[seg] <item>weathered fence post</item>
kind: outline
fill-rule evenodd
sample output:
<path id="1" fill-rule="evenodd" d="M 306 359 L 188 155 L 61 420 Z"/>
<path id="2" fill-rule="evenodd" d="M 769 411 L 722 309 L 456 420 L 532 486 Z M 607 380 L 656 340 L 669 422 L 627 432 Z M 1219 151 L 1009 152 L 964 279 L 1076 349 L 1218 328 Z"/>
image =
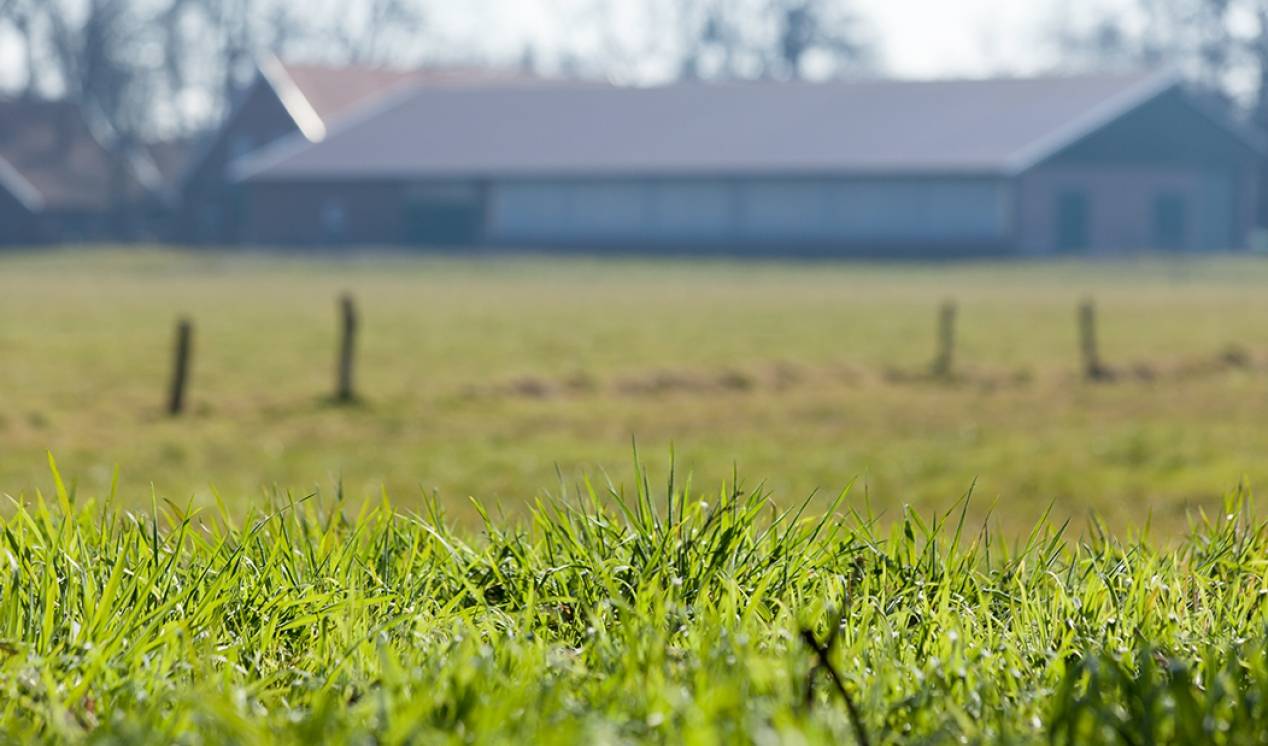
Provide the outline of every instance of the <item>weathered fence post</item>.
<path id="1" fill-rule="evenodd" d="M 1094 301 L 1087 298 L 1081 305 L 1079 311 L 1080 344 L 1084 377 L 1088 380 L 1101 380 L 1107 377 L 1107 371 L 1100 358 L 1097 335 L 1097 310 Z"/>
<path id="2" fill-rule="evenodd" d="M 954 301 L 948 300 L 941 306 L 938 329 L 938 350 L 932 368 L 933 375 L 942 378 L 950 377 L 954 364 L 955 328 L 957 313 L 957 306 Z"/>
<path id="3" fill-rule="evenodd" d="M 354 299 L 349 293 L 341 297 L 339 305 L 341 316 L 341 332 L 338 356 L 335 401 L 340 404 L 350 404 L 357 400 L 354 383 L 355 346 L 358 324 L 357 312 Z"/>
<path id="4" fill-rule="evenodd" d="M 167 407 L 168 414 L 173 417 L 181 415 L 184 411 L 192 351 L 192 323 L 188 318 L 183 318 L 178 321 L 174 354 L 174 362 Z"/>

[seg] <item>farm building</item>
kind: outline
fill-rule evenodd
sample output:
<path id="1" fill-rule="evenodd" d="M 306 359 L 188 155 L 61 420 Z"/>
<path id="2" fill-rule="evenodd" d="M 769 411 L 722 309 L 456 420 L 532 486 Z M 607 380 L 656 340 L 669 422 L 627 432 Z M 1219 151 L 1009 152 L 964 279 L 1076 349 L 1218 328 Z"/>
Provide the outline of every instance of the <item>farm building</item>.
<path id="1" fill-rule="evenodd" d="M 80 108 L 68 102 L 30 99 L 0 100 L 0 245 L 30 244 L 63 241 L 112 240 L 135 236 L 143 231 L 150 191 L 136 162 L 113 159 L 96 135 Z"/>
<path id="2" fill-rule="evenodd" d="M 239 97 L 223 124 L 201 143 L 182 179 L 179 237 L 189 243 L 228 244 L 238 242 L 245 210 L 238 191 L 228 176 L 228 165 L 286 138 L 310 144 L 320 143 L 341 120 L 400 90 L 422 85 L 469 84 L 484 80 L 510 80 L 511 75 L 496 71 L 456 69 L 406 71 L 354 66 L 339 67 L 287 64 L 268 56 L 259 63 L 255 79 Z"/>
<path id="3" fill-rule="evenodd" d="M 271 245 L 370 244 L 858 253 L 885 255 L 1094 252 L 1142 249 L 1211 250 L 1244 247 L 1255 222 L 1259 144 L 1167 73 L 974 81 L 693 84 L 648 88 L 557 86 L 416 87 L 386 98 L 333 126 L 320 141 L 294 134 L 233 164 L 241 196 L 244 240 Z"/>

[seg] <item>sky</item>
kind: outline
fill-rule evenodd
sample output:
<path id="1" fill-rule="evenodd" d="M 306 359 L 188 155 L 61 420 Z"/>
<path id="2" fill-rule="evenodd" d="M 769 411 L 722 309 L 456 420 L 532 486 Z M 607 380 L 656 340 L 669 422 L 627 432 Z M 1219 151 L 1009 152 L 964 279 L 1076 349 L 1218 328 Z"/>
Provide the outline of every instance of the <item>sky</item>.
<path id="1" fill-rule="evenodd" d="M 1120 6 L 1124 0 L 855 0 L 859 15 L 866 21 L 883 53 L 883 71 L 897 76 L 925 78 L 978 76 L 1032 71 L 1052 63 L 1051 53 L 1039 43 L 1043 27 L 1058 11 L 1074 15 L 1091 10 Z M 569 0 L 449 0 L 433 4 L 432 20 L 456 39 L 477 22 L 492 47 L 523 48 L 528 40 L 548 49 L 569 31 L 557 22 L 557 8 L 567 5 Z M 624 5 L 633 9 L 641 4 L 632 0 Z"/>
<path id="2" fill-rule="evenodd" d="M 933 77 L 986 75 L 1004 70 L 1023 71 L 1045 62 L 1034 52 L 1035 38 L 1045 14 L 1037 0 L 866 0 L 860 8 L 873 25 L 882 42 L 888 69 L 896 75 L 926 78 Z"/>
<path id="3" fill-rule="evenodd" d="M 859 15 L 865 20 L 882 52 L 882 71 L 891 75 L 916 78 L 969 77 L 1033 71 L 1052 65 L 1051 50 L 1041 45 L 1041 31 L 1057 11 L 1073 14 L 1080 10 L 1108 8 L 1128 0 L 856 0 Z M 570 3 L 579 0 L 432 0 L 428 5 L 432 29 L 439 29 L 458 49 L 476 37 L 484 54 L 495 56 L 513 54 L 531 43 L 545 50 L 559 44 L 571 30 L 559 20 Z M 22 63 L 13 39 L 0 30 L 0 84 L 12 83 Z M 645 4 L 635 0 L 613 3 L 617 13 L 628 12 L 631 30 L 641 23 L 637 9 Z"/>

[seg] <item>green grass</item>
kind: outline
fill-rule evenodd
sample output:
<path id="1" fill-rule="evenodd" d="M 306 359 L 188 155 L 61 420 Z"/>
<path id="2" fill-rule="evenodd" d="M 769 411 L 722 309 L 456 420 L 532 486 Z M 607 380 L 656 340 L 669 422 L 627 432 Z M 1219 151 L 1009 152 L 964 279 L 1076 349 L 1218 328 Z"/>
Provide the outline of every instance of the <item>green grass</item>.
<path id="1" fill-rule="evenodd" d="M 92 249 L 0 256 L 0 489 L 13 495 L 51 487 L 41 466 L 46 448 L 58 454 L 68 478 L 90 494 L 105 493 L 115 465 L 123 466 L 119 499 L 132 506 L 148 504 L 151 485 L 160 497 L 210 506 L 213 486 L 235 510 L 260 503 L 275 486 L 301 493 L 342 482 L 351 495 L 390 493 L 405 507 L 437 495 L 462 525 L 475 525 L 468 495 L 515 516 L 550 484 L 624 469 L 631 437 L 658 456 L 676 445 L 682 467 L 716 483 L 738 467 L 767 477 L 775 495 L 830 494 L 855 479 L 887 520 L 908 504 L 926 512 L 944 509 L 977 480 L 976 521 L 992 504 L 1012 530 L 1024 533 L 1050 503 L 1082 525 L 1094 510 L 1115 530 L 1142 523 L 1150 511 L 1159 535 L 1179 533 L 1194 508 L 1217 509 L 1224 492 L 1268 478 L 1268 266 L 1262 257 L 1084 263 L 902 265 L 514 258 L 456 259 L 368 256 L 342 261 L 208 253 Z M 337 296 L 355 292 L 364 319 L 358 380 L 367 406 L 349 410 L 326 405 L 333 385 Z M 1109 364 L 1154 374 L 1103 385 L 1084 384 L 1077 375 L 1076 304 L 1089 294 L 1100 302 L 1103 353 Z M 191 417 L 174 423 L 161 416 L 175 321 L 184 314 L 196 321 Z M 937 308 L 946 297 L 960 301 L 959 379 L 949 384 L 905 380 L 932 362 Z M 1248 366 L 1216 364 L 1235 345 L 1248 354 Z"/>
<path id="2" fill-rule="evenodd" d="M 420 512 L 397 512 L 384 499 L 358 508 L 333 498 L 286 499 L 243 514 L 227 508 L 195 512 L 169 503 L 134 512 L 76 497 L 56 476 L 53 506 L 37 495 L 0 520 L 0 730 L 12 742 L 181 743 L 858 743 L 858 732 L 871 743 L 1263 743 L 1268 737 L 1267 530 L 1236 497 L 1174 547 L 1095 532 L 1076 543 L 1046 523 L 1016 541 L 967 529 L 963 506 L 927 522 L 910 512 L 881 530 L 858 494 L 843 493 L 820 518 L 776 507 L 762 493 L 731 483 L 704 490 L 671 479 L 662 487 L 637 468 L 636 489 L 598 488 L 537 502 L 521 529 L 490 517 L 480 533 L 452 527 L 435 504 Z"/>
<path id="3" fill-rule="evenodd" d="M 1268 473 L 1268 262 L 1252 257 L 1169 262 L 900 265 L 363 256 L 344 260 L 104 249 L 0 256 L 0 491 L 13 496 L 0 509 L 0 742 L 203 743 L 1268 743 L 1268 533 L 1245 497 Z M 331 406 L 336 298 L 355 292 L 364 318 L 359 373 L 362 407 Z M 192 412 L 178 421 L 162 415 L 174 321 L 184 315 L 196 321 Z M 1111 382 L 1086 383 L 1078 373 L 1075 307 L 1087 295 L 1098 299 Z M 950 380 L 929 379 L 937 306 L 948 297 L 961 304 L 957 365 Z M 627 475 L 631 440 L 653 455 Z"/>

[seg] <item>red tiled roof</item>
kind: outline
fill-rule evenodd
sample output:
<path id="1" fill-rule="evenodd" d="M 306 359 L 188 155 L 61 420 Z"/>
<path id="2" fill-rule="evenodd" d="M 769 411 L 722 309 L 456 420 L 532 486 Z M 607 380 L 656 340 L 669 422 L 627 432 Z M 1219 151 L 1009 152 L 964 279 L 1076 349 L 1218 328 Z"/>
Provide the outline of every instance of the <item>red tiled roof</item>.
<path id="1" fill-rule="evenodd" d="M 472 85 L 482 83 L 501 83 L 523 80 L 523 76 L 512 71 L 478 68 L 450 68 L 405 70 L 359 66 L 340 67 L 305 64 L 278 63 L 289 79 L 327 127 L 340 117 L 406 87 L 419 86 Z"/>
<path id="2" fill-rule="evenodd" d="M 415 76 L 414 72 L 358 67 L 330 67 L 311 65 L 295 65 L 283 64 L 283 68 L 290 80 L 301 93 L 321 119 L 325 122 L 382 96 L 395 88 L 411 81 Z"/>

